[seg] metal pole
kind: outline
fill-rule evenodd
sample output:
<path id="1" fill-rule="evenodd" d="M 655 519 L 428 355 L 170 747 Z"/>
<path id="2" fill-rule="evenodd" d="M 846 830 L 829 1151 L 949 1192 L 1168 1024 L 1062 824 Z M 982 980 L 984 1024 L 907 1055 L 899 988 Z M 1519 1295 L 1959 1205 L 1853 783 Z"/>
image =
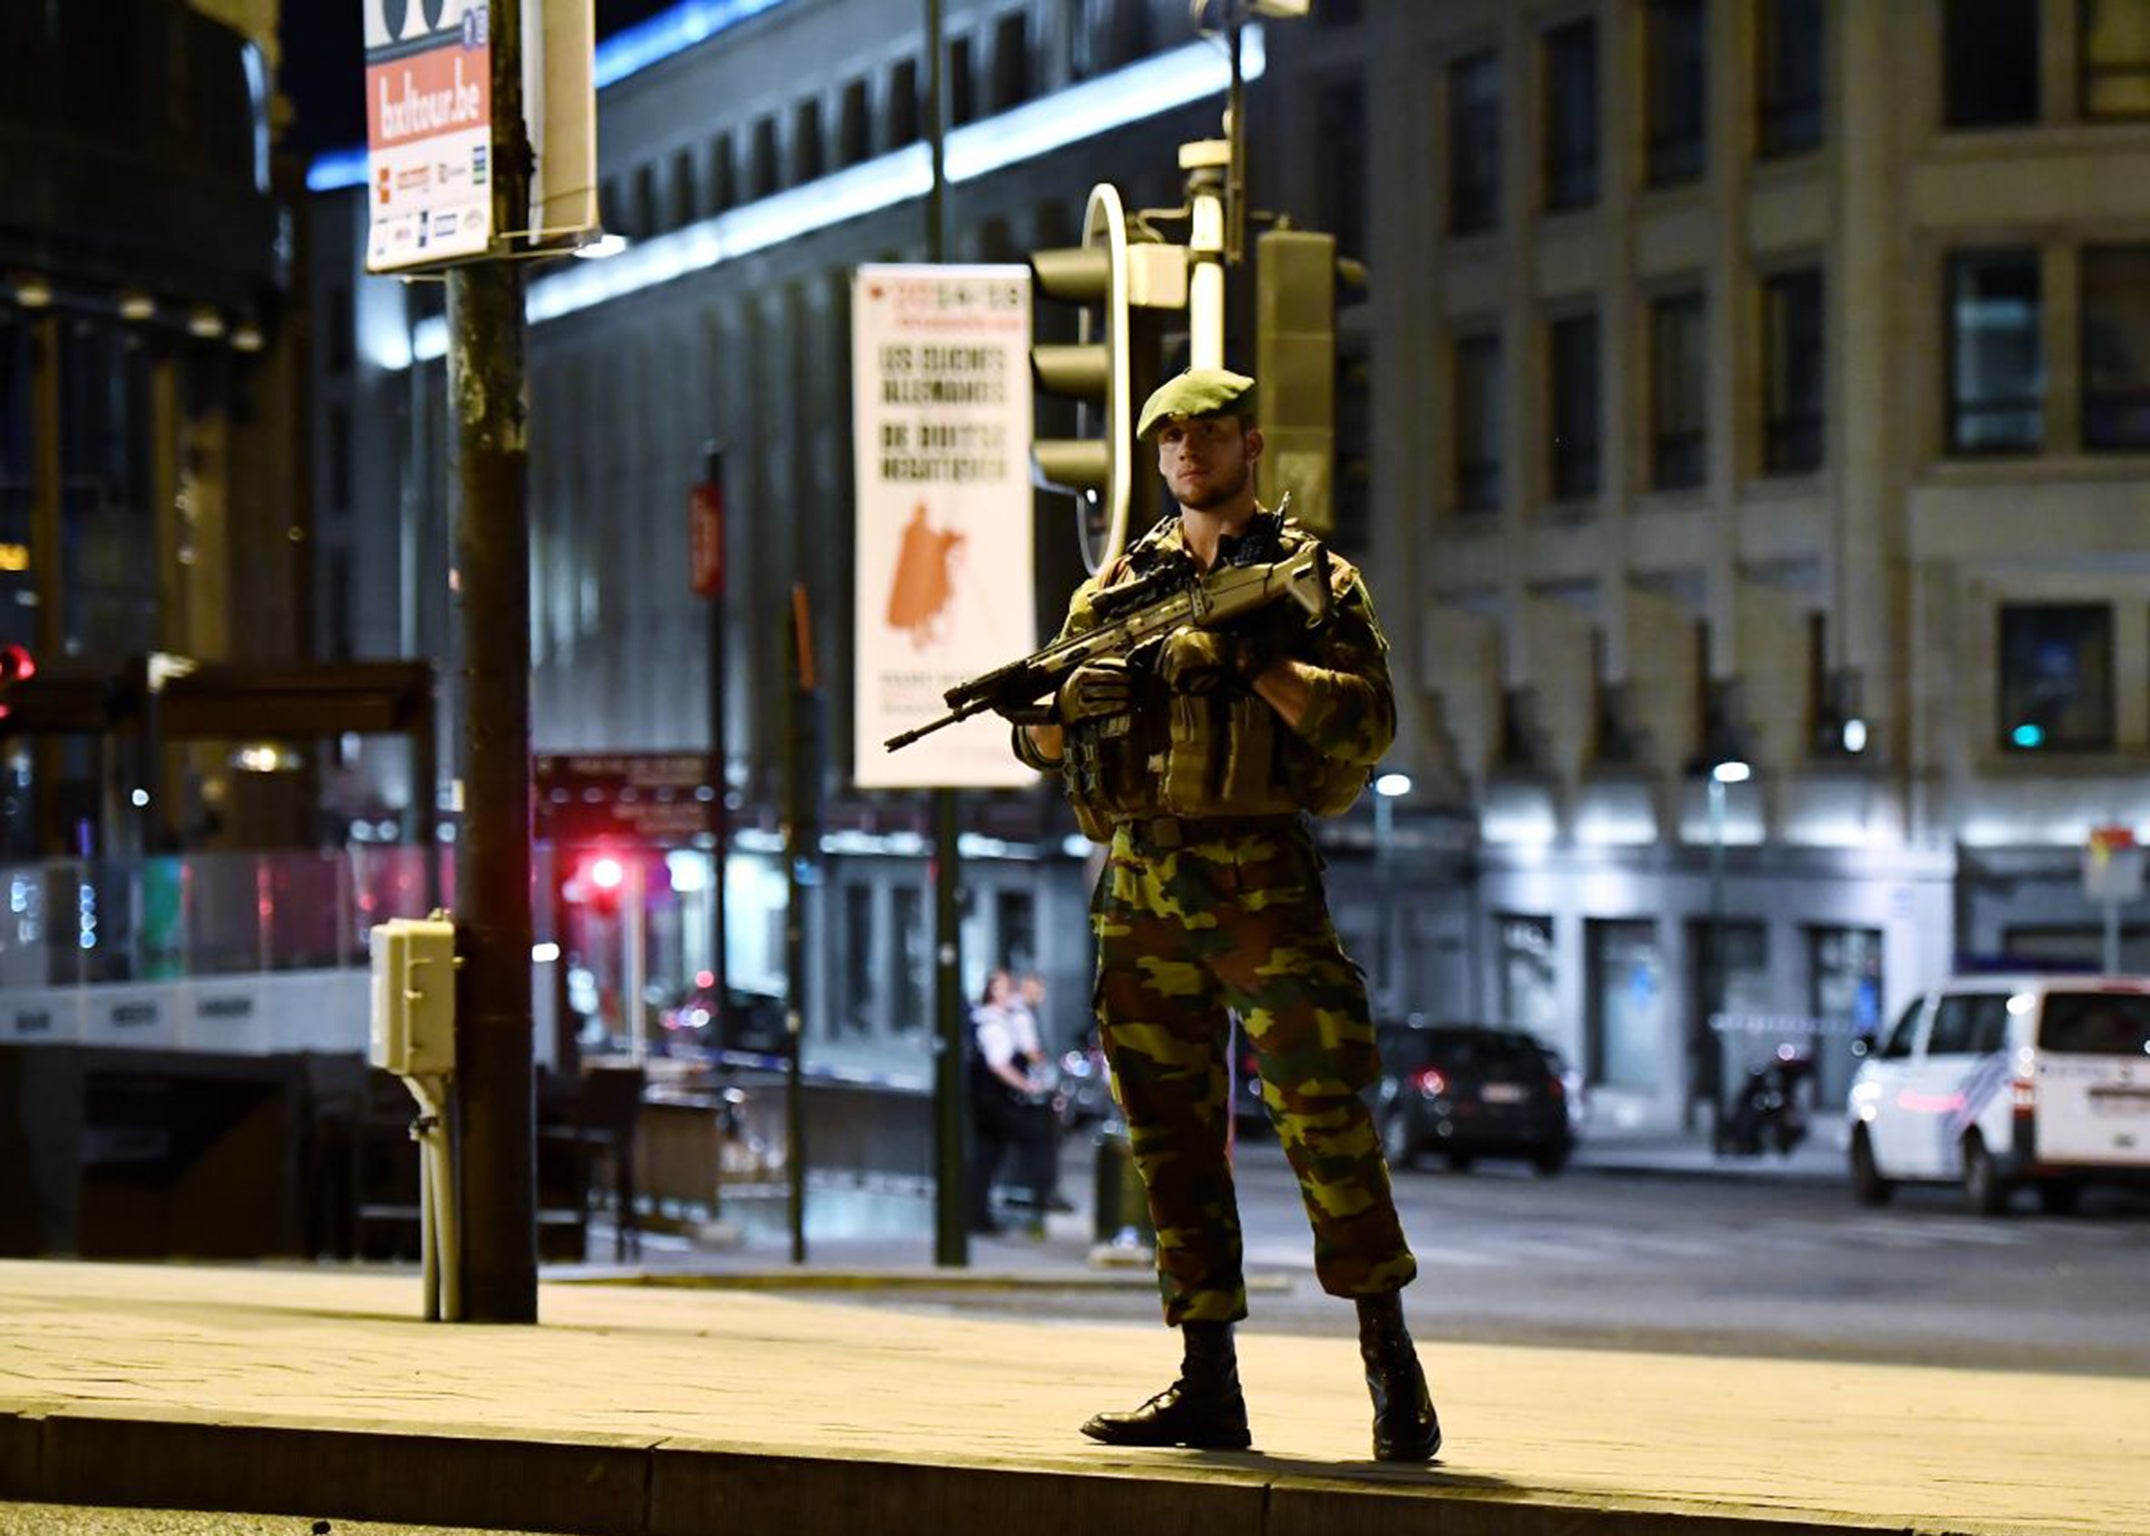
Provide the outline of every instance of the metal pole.
<path id="1" fill-rule="evenodd" d="M 717 1017 L 722 1021 L 729 999 L 726 888 L 729 839 L 727 713 L 727 604 L 724 542 L 728 525 L 724 454 L 722 446 L 712 440 L 704 450 L 704 480 L 715 492 L 719 509 L 716 589 L 708 596 L 708 704 L 711 768 L 714 780 L 712 876 L 711 897 L 712 990 Z"/>
<path id="2" fill-rule="evenodd" d="M 524 287 L 519 263 L 495 258 L 456 268 L 448 280 L 450 392 L 456 411 L 460 508 L 457 563 L 462 597 L 464 776 L 468 791 L 458 846 L 459 986 L 455 1089 L 461 1165 L 463 1315 L 474 1322 L 536 1322 L 537 1298 L 531 897 L 528 470 Z M 515 0 L 493 0 L 490 11 L 497 228 L 522 228 L 531 158 L 522 125 L 521 5 Z"/>
<path id="3" fill-rule="evenodd" d="M 935 1162 L 936 1178 L 935 1263 L 942 1266 L 967 1267 L 969 1255 L 964 1138 L 966 1122 L 964 1012 L 960 989 L 958 805 L 952 788 L 932 790 L 934 912 L 935 916 Z M 938 264 L 946 259 L 946 181 L 945 172 L 946 90 L 941 0 L 926 0 L 926 49 L 930 59 L 928 124 L 933 178 L 928 203 L 928 258 Z"/>
<path id="4" fill-rule="evenodd" d="M 787 1030 L 789 1048 L 786 1083 L 786 1160 L 789 1187 L 791 1261 L 797 1265 L 806 1263 L 805 1212 L 807 1147 L 803 1118 L 803 1053 L 806 977 L 804 866 L 809 844 L 807 775 L 817 770 L 807 749 L 808 716 L 814 684 L 813 657 L 805 587 L 793 585 L 787 688 L 785 692 L 784 840 L 787 886 L 785 931 Z"/>
<path id="5" fill-rule="evenodd" d="M 1723 1105 L 1722 1041 L 1715 1027 L 1715 1015 L 1721 1011 L 1725 960 L 1724 864 L 1725 784 L 1712 772 L 1707 784 L 1710 843 L 1708 939 L 1704 958 L 1701 1033 L 1698 1065 L 1702 1092 L 1706 1093 L 1713 1124 Z"/>

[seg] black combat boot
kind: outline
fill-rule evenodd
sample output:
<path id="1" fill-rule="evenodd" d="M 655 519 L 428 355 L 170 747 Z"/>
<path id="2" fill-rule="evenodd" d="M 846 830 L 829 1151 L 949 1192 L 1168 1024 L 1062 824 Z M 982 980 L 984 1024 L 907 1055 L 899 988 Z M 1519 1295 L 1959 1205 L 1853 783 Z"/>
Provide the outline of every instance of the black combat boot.
<path id="1" fill-rule="evenodd" d="M 1189 1322 L 1182 1325 L 1184 1356 L 1180 1377 L 1169 1387 L 1132 1412 L 1098 1414 L 1081 1427 L 1086 1436 L 1109 1445 L 1149 1447 L 1180 1446 L 1205 1449 L 1246 1449 L 1251 1439 L 1229 1323 Z"/>
<path id="2" fill-rule="evenodd" d="M 1432 1459 L 1441 1445 L 1442 1435 L 1426 1381 L 1405 1323 L 1398 1293 L 1357 1298 L 1361 1351 L 1374 1410 L 1373 1433 L 1374 1457 L 1381 1461 L 1426 1461 Z"/>

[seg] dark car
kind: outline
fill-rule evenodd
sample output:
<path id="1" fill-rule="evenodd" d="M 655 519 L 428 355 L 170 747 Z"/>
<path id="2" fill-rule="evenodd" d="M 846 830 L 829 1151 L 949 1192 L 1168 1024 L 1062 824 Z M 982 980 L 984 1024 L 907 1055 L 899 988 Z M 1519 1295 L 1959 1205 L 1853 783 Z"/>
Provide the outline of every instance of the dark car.
<path id="1" fill-rule="evenodd" d="M 785 1004 L 781 996 L 735 988 L 728 989 L 728 1006 L 718 1008 L 714 986 L 697 986 L 688 990 L 677 1002 L 662 1011 L 660 1019 L 669 1052 L 739 1053 L 773 1056 L 788 1055 L 790 1044 Z"/>
<path id="2" fill-rule="evenodd" d="M 1558 1054 L 1524 1031 L 1489 1026 L 1392 1024 L 1378 1030 L 1383 1074 L 1370 1097 L 1391 1167 L 1412 1168 L 1426 1153 L 1444 1154 L 1452 1167 L 1462 1172 L 1479 1156 L 1520 1158 L 1544 1176 L 1559 1173 L 1575 1147 L 1574 1085 Z"/>

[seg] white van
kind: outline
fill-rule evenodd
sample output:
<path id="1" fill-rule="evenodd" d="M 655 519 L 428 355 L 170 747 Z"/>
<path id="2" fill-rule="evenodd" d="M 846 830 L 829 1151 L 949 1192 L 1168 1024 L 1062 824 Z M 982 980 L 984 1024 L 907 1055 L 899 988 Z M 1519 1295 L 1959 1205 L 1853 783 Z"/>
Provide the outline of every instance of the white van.
<path id="1" fill-rule="evenodd" d="M 1995 976 L 1956 979 L 1916 1000 L 1868 1050 L 1849 1091 L 1850 1163 L 1854 1192 L 1863 1204 L 1883 1203 L 1897 1181 L 1960 1181 L 1973 1210 L 1998 1215 L 2018 1188 L 2033 1187 L 2046 1211 L 2066 1212 L 2087 1182 L 2150 1182 L 2150 978 L 2118 976 Z"/>

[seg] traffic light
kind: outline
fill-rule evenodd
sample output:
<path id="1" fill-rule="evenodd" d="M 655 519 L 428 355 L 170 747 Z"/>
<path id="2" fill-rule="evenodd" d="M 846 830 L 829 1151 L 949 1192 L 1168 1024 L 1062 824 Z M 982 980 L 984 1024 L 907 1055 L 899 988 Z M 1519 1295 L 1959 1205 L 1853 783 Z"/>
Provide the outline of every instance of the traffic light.
<path id="1" fill-rule="evenodd" d="M 19 642 L 0 645 L 0 720 L 4 720 L 11 712 L 15 686 L 34 676 L 37 670 L 33 654 Z"/>
<path id="2" fill-rule="evenodd" d="M 579 869 L 579 880 L 585 899 L 595 912 L 608 916 L 617 912 L 627 870 L 619 855 L 609 852 L 599 852 L 585 859 Z"/>
<path id="3" fill-rule="evenodd" d="M 1339 262 L 1334 235 L 1279 228 L 1257 238 L 1257 376 L 1265 451 L 1258 465 L 1257 490 L 1264 505 L 1275 506 L 1290 491 L 1294 517 L 1311 531 L 1326 536 L 1336 530 L 1338 361 L 1336 317 L 1340 285 L 1364 286 L 1364 269 L 1355 262 Z"/>
<path id="4" fill-rule="evenodd" d="M 1082 527 L 1085 562 L 1094 571 L 1116 558 L 1132 528 L 1138 531 L 1153 522 L 1158 504 L 1155 477 L 1142 469 L 1143 457 L 1132 438 L 1134 412 L 1159 379 L 1161 313 L 1186 308 L 1188 286 L 1187 247 L 1131 238 L 1118 191 L 1108 183 L 1093 187 L 1086 208 L 1081 246 L 1035 251 L 1029 259 L 1039 294 L 1082 310 L 1076 343 L 1035 343 L 1031 353 L 1034 382 L 1040 394 L 1077 401 L 1079 438 L 1034 439 L 1033 462 L 1038 483 L 1084 499 Z"/>

